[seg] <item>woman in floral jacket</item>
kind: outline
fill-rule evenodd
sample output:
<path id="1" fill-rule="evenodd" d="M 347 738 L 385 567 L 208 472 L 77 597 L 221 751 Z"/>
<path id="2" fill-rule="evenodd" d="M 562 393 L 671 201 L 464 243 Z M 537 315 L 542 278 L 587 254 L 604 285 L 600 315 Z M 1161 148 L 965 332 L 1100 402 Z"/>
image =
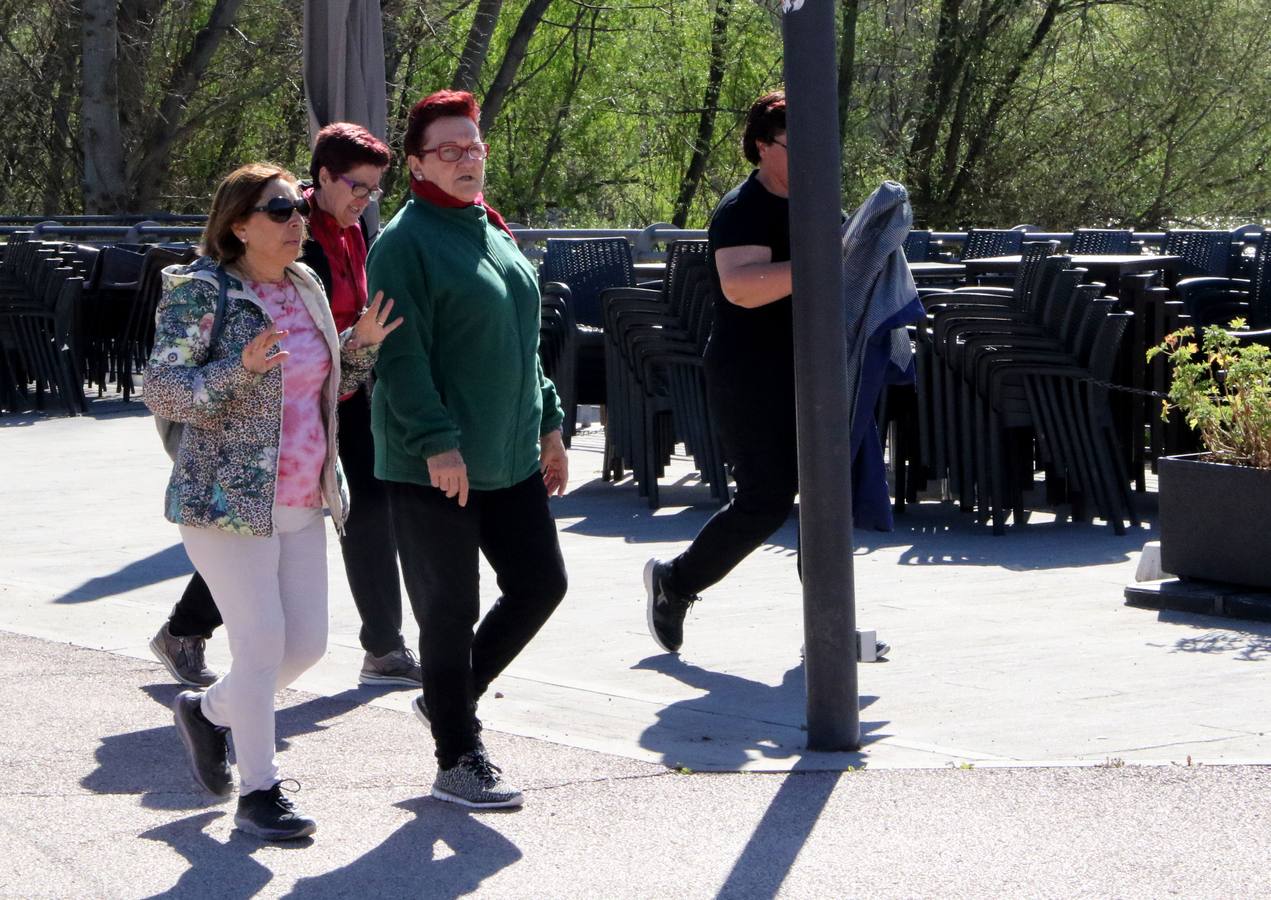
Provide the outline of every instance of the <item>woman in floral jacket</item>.
<path id="1" fill-rule="evenodd" d="M 158 308 L 155 346 L 145 376 L 145 399 L 153 413 L 184 425 L 167 495 L 165 516 L 179 527 L 186 551 L 208 583 L 225 622 L 232 658 L 230 670 L 203 694 L 186 690 L 173 703 L 175 722 L 197 782 L 220 797 L 232 791 L 226 732 L 233 732 L 240 778 L 236 826 L 268 840 L 312 835 L 317 826 L 282 795 L 275 759 L 273 696 L 323 656 L 327 635 L 326 541 L 322 519 L 324 505 L 340 530 L 346 510 L 337 464 L 336 406 L 339 397 L 367 379 L 382 340 L 402 322 L 387 322 L 393 302 L 378 295 L 353 327 L 338 335 L 323 289 L 311 270 L 298 263 L 307 208 L 294 175 L 273 165 L 249 164 L 228 175 L 216 192 L 204 237 L 201 261 L 165 270 L 165 290 Z M 226 298 L 214 344 L 211 340 L 222 276 L 226 281 Z"/>

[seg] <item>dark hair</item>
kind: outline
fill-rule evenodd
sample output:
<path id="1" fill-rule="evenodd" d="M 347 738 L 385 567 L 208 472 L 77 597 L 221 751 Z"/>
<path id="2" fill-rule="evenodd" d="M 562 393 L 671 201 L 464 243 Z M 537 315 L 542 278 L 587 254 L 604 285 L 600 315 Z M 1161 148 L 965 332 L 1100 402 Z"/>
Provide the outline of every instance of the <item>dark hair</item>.
<path id="1" fill-rule="evenodd" d="M 742 142 L 742 147 L 745 158 L 754 165 L 760 164 L 760 157 L 756 143 L 761 142 L 771 144 L 778 133 L 786 130 L 786 121 L 785 117 L 786 101 L 784 91 L 773 91 L 756 100 L 747 113 Z"/>
<path id="2" fill-rule="evenodd" d="M 465 91 L 441 90 L 427 96 L 416 103 L 409 113 L 407 126 L 403 140 L 403 150 L 406 155 L 418 155 L 423 146 L 426 128 L 435 120 L 445 117 L 457 116 L 469 118 L 475 123 L 479 123 L 479 107 L 473 95 Z"/>
<path id="3" fill-rule="evenodd" d="M 224 265 L 234 263 L 243 256 L 245 248 L 233 231 L 233 225 L 251 215 L 252 207 L 258 205 L 261 193 L 268 182 L 278 179 L 294 184 L 298 183 L 295 175 L 280 166 L 270 163 L 250 163 L 235 170 L 225 177 L 216 190 L 202 240 L 200 253 Z"/>
<path id="4" fill-rule="evenodd" d="M 310 174 L 313 183 L 318 186 L 320 169 L 325 167 L 331 176 L 339 176 L 360 165 L 366 164 L 381 168 L 388 166 L 392 158 L 388 147 L 361 125 L 344 122 L 328 124 L 318 132 L 312 155 Z"/>

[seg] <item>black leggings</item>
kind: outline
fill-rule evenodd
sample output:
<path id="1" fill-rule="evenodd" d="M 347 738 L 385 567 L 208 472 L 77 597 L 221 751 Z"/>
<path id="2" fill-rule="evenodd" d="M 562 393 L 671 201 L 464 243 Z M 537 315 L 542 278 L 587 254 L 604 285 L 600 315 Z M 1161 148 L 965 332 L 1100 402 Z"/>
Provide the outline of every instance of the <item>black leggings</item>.
<path id="1" fill-rule="evenodd" d="M 793 381 L 781 378 L 758 382 L 754 379 L 738 380 L 736 371 L 725 372 L 707 365 L 707 381 L 712 418 L 735 481 L 734 498 L 708 521 L 687 549 L 672 561 L 671 588 L 679 594 L 694 595 L 723 579 L 729 572 L 784 524 L 792 509 L 798 489 L 798 463 Z"/>
<path id="2" fill-rule="evenodd" d="M 507 489 L 470 492 L 465 508 L 433 487 L 392 481 L 386 482 L 408 596 L 420 627 L 420 656 L 423 669 L 424 695 L 440 766 L 448 769 L 462 754 L 477 747 L 476 700 L 537 633 L 564 597 L 568 581 L 542 476 L 537 474 Z M 479 553 L 484 554 L 497 576 L 501 596 L 480 622 Z"/>
<path id="3" fill-rule="evenodd" d="M 364 389 L 353 395 L 338 406 L 339 456 L 350 494 L 350 507 L 340 545 L 349 585 L 362 622 L 359 638 L 364 650 L 378 657 L 403 647 L 401 589 L 387 492 L 383 483 L 374 477 L 374 449 L 370 424 L 370 407 Z M 180 637 L 201 636 L 206 638 L 223 622 L 204 579 L 195 572 L 169 618 L 169 632 Z"/>

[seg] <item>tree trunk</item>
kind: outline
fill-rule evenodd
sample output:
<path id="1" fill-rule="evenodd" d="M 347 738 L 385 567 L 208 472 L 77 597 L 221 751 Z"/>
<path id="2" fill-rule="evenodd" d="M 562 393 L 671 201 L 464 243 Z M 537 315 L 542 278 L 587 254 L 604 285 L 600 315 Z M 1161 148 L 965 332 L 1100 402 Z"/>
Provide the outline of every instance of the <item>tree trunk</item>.
<path id="1" fill-rule="evenodd" d="M 189 51 L 177 64 L 171 73 L 158 110 L 152 120 L 141 146 L 138 160 L 130 172 L 130 181 L 134 186 L 133 208 L 137 211 L 149 211 L 155 208 L 167 179 L 172 149 L 179 135 L 188 102 L 197 89 L 220 43 L 233 24 L 243 0 L 217 0 L 205 24 L 196 35 Z"/>
<path id="2" fill-rule="evenodd" d="M 118 106 L 117 63 L 118 36 L 115 0 L 82 0 L 82 44 L 81 133 L 84 161 L 83 197 L 85 213 L 114 213 L 123 211 L 126 203 L 123 145 Z"/>
<path id="3" fill-rule="evenodd" d="M 857 27 L 860 0 L 841 0 L 842 10 L 842 31 L 839 47 L 838 70 L 838 114 L 840 141 L 843 141 L 847 130 L 847 119 L 850 108 L 854 77 L 854 63 Z"/>
<path id="4" fill-rule="evenodd" d="M 488 52 L 490 43 L 502 5 L 502 0 L 479 0 L 478 6 L 456 69 L 451 85 L 452 89 L 474 92 L 477 88 Z"/>
<path id="5" fill-rule="evenodd" d="M 524 58 L 530 41 L 552 0 L 529 0 L 518 22 L 493 81 L 483 99 L 480 120 L 480 130 L 483 135 L 488 134 L 493 125 Z"/>
<path id="6" fill-rule="evenodd" d="M 733 0 L 717 0 L 712 29 L 707 83 L 691 157 L 675 203 L 672 222 L 677 228 L 684 228 L 695 196 L 705 172 L 711 149 L 711 143 L 722 83 L 726 68 L 725 54 L 727 41 L 727 26 Z"/>

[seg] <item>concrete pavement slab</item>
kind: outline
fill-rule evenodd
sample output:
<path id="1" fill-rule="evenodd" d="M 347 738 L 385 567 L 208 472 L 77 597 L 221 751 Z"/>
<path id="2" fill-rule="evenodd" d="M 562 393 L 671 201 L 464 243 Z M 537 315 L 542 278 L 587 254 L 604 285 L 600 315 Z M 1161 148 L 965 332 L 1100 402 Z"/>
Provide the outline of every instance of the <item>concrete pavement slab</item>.
<path id="1" fill-rule="evenodd" d="M 1271 758 L 1271 714 L 1265 701 L 1271 625 L 1127 608 L 1121 600 L 1150 527 L 1117 538 L 1104 526 L 1057 523 L 1044 513 L 999 539 L 948 503 L 911 504 L 892 534 L 858 533 L 855 561 L 859 621 L 894 645 L 890 661 L 860 668 L 864 747 L 856 754 L 813 754 L 803 751 L 802 626 L 792 521 L 693 608 L 686 625 L 685 651 L 677 656 L 659 652 L 645 631 L 641 569 L 649 556 L 670 556 L 683 547 L 712 512 L 686 461 L 672 463 L 661 510 L 649 511 L 631 485 L 600 482 L 600 433 L 582 434 L 571 454 L 574 487 L 554 505 L 572 587 L 559 613 L 495 686 L 481 713 L 490 729 L 693 771 L 877 768 L 1128 762 L 1264 762 Z M 148 643 L 191 571 L 174 528 L 160 517 L 168 464 L 142 406 L 96 403 L 92 417 L 0 419 L 0 629 L 149 660 Z M 356 689 L 358 624 L 333 533 L 329 535 L 332 637 L 328 656 L 295 686 L 316 695 L 339 696 Z M 400 713 L 408 709 L 406 692 L 371 693 L 368 702 Z M 208 646 L 213 666 L 228 665 L 224 638 L 217 635 Z M 494 600 L 494 579 L 485 571 L 483 602 Z M 408 641 L 416 635 L 407 613 Z"/>
<path id="2" fill-rule="evenodd" d="M 0 632 L 0 863 L 0 896 L 28 898 L 383 897 L 583 898 L 1066 897 L 1260 897 L 1271 887 L 1264 864 L 1271 849 L 1267 768 L 1109 765 L 1020 769 L 960 767 L 812 772 L 685 774 L 661 765 L 488 731 L 491 754 L 527 792 L 523 810 L 476 814 L 428 798 L 432 770 L 422 729 L 406 711 L 380 708 L 355 688 L 330 697 L 289 690 L 279 695 L 280 765 L 302 783 L 297 803 L 320 824 L 315 837 L 290 845 L 266 845 L 231 828 L 233 802 L 215 802 L 192 785 L 167 706 L 176 691 L 157 662 Z"/>

